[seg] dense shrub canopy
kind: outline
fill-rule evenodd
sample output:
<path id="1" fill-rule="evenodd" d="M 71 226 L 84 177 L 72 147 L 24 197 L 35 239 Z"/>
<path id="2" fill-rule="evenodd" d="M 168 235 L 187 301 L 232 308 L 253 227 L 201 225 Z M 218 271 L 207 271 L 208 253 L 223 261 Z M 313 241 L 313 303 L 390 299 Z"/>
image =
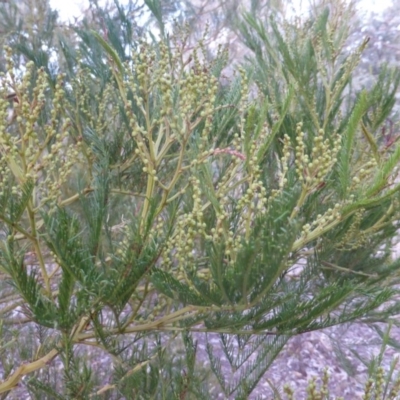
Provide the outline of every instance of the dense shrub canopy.
<path id="1" fill-rule="evenodd" d="M 387 320 L 399 307 L 389 300 L 396 296 L 400 261 L 392 259 L 392 247 L 398 228 L 400 205 L 398 175 L 400 148 L 396 137 L 381 134 L 389 121 L 397 117 L 393 110 L 400 72 L 385 65 L 367 88 L 353 88 L 352 77 L 369 42 L 365 37 L 349 52 L 351 13 L 343 3 L 315 8 L 307 19 L 288 21 L 275 12 L 266 20 L 244 10 L 233 26 L 249 52 L 248 60 L 228 68 L 229 52 L 222 47 L 210 52 L 207 33 L 196 39 L 188 25 L 176 24 L 167 30 L 160 1 L 146 1 L 158 30 L 134 25 L 130 15 L 143 9 L 116 5 L 115 14 L 99 9 L 76 27 L 59 27 L 56 14 L 36 2 L 38 21 L 21 20 L 3 39 L 4 70 L 0 80 L 0 247 L 2 351 L 12 355 L 13 362 L 4 362 L 0 392 L 9 392 L 20 382 L 34 398 L 206 398 L 217 389 L 225 397 L 248 398 L 290 336 L 355 320 Z M 208 334 L 219 334 L 220 348 L 236 375 L 226 376 Z M 194 337 L 206 341 L 210 372 L 198 362 Z M 3 5 L 3 24 L 12 22 L 13 5 Z M 62 365 L 63 381 L 56 381 L 57 363 Z M 96 370 L 93 360 L 103 357 L 103 366 Z M 13 329 L 23 326 L 19 337 Z M 25 342 L 29 330 L 36 333 Z"/>

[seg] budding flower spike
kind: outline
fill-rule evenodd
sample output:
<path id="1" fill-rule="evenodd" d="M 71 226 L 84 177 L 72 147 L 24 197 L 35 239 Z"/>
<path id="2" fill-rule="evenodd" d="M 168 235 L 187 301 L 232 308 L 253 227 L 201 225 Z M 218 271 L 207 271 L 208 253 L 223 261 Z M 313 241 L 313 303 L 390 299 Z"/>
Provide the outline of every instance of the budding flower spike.
<path id="1" fill-rule="evenodd" d="M 189 399 L 278 398 L 282 381 L 287 399 L 304 398 L 319 400 L 343 396 L 341 368 L 323 369 L 338 362 L 334 352 L 320 352 L 337 333 L 351 350 L 339 348 L 341 355 L 362 354 L 351 362 L 357 371 L 369 371 L 364 388 L 364 398 L 398 398 L 400 389 L 395 360 L 389 366 L 383 353 L 393 341 L 390 322 L 397 312 L 400 263 L 393 251 L 400 227 L 399 142 L 395 108 L 400 72 L 386 67 L 365 72 L 361 89 L 356 68 L 362 68 L 368 39 L 353 41 L 349 33 L 355 24 L 353 5 L 341 0 L 312 6 L 301 18 L 288 18 L 253 1 L 250 13 L 236 10 L 233 2 L 201 10 L 210 16 L 210 23 L 202 35 L 196 7 L 179 7 L 179 20 L 189 19 L 191 24 L 169 23 L 175 11 L 159 0 L 95 7 L 95 12 L 69 26 L 60 23 L 45 1 L 30 0 L 15 7 L 2 7 L 0 21 L 7 21 L 8 33 L 2 36 L 3 69 L 0 73 L 0 344 L 0 392 L 15 398 L 142 398 Z M 289 380 L 295 364 L 308 371 L 313 364 L 318 378 Z M 311 360 L 294 360 L 293 347 L 300 336 Z M 369 362 L 355 337 L 362 338 L 376 357 Z M 233 31 L 223 13 L 231 7 L 238 19 Z M 346 388 L 348 398 L 358 398 L 363 389 L 355 384 Z M 343 332 L 339 325 L 354 322 Z M 237 57 L 246 47 L 246 59 Z M 227 51 L 234 43 L 236 52 Z"/>

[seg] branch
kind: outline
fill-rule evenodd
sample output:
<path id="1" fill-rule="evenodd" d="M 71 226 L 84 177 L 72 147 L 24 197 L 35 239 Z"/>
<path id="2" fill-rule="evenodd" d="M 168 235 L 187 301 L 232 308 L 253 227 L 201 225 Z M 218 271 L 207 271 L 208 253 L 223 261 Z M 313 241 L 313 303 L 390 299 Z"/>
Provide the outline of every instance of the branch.
<path id="1" fill-rule="evenodd" d="M 31 363 L 22 365 L 10 376 L 2 383 L 0 383 L 0 393 L 6 392 L 10 390 L 16 386 L 22 378 L 23 376 L 35 371 L 44 367 L 55 358 L 58 354 L 58 350 L 52 349 L 48 354 L 41 358 Z"/>

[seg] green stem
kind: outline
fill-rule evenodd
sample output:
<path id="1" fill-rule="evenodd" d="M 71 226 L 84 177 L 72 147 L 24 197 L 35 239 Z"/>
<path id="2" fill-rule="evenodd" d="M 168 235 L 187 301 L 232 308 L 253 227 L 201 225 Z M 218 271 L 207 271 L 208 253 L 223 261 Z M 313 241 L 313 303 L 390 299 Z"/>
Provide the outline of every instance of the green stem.
<path id="1" fill-rule="evenodd" d="M 8 224 L 14 229 L 20 233 L 28 239 L 29 239 L 32 241 L 36 240 L 35 239 L 34 236 L 33 236 L 21 227 L 18 225 L 14 223 L 5 216 L 1 214 L 0 215 L 0 220 Z"/>
<path id="2" fill-rule="evenodd" d="M 309 189 L 308 186 L 303 184 L 302 189 L 302 191 L 298 200 L 295 207 L 294 207 L 290 216 L 290 219 L 294 219 L 300 210 L 300 209 L 304 203 L 307 197 Z"/>
<path id="3" fill-rule="evenodd" d="M 150 206 L 151 199 L 153 198 L 154 193 L 155 183 L 154 176 L 153 176 L 149 173 L 148 172 L 147 181 L 147 185 L 146 194 L 141 215 L 141 221 L 140 219 L 141 224 L 140 229 L 141 234 L 145 233 L 144 232 L 145 223 L 146 223 L 149 210 Z"/>
<path id="4" fill-rule="evenodd" d="M 50 296 L 51 292 L 50 282 L 48 276 L 44 259 L 42 252 L 41 246 L 40 246 L 37 234 L 36 227 L 35 214 L 33 210 L 33 205 L 31 200 L 28 205 L 27 209 L 32 233 L 31 235 L 33 240 L 32 239 L 34 249 L 38 260 L 45 286 L 47 295 Z"/>

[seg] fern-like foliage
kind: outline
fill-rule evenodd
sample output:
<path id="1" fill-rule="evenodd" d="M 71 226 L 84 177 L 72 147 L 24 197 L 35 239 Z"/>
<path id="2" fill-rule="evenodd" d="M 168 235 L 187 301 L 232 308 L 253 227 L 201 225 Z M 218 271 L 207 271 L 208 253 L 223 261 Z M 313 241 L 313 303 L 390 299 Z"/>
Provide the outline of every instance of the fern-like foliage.
<path id="1" fill-rule="evenodd" d="M 0 81 L 0 109 L 3 120 L 0 127 L 0 269 L 5 285 L 0 315 L 5 325 L 35 327 L 41 334 L 15 360 L 15 369 L 3 362 L 4 376 L 0 393 L 9 392 L 21 381 L 33 398 L 107 398 L 170 399 L 249 398 L 289 339 L 295 335 L 357 320 L 383 321 L 399 309 L 392 302 L 398 282 L 399 262 L 391 258 L 391 245 L 399 227 L 400 206 L 398 177 L 399 143 L 385 144 L 378 135 L 393 107 L 400 80 L 400 72 L 383 67 L 374 87 L 350 91 L 351 78 L 368 40 L 361 41 L 352 53 L 345 48 L 349 21 L 345 8 L 330 8 L 297 23 L 272 18 L 267 24 L 255 15 L 244 14 L 237 27 L 252 54 L 228 81 L 224 75 L 228 55 L 221 48 L 213 58 L 206 47 L 206 35 L 189 50 L 190 35 L 184 28 L 167 33 L 161 1 L 145 1 L 157 24 L 160 38 L 138 39 L 140 29 L 134 26 L 127 9 L 116 3 L 115 14 L 97 8 L 98 18 L 86 19 L 69 35 L 60 33 L 56 48 L 61 49 L 55 69 L 49 52 L 24 38 L 3 48 L 8 78 Z M 57 381 L 44 367 L 52 371 L 61 366 L 63 380 Z M 53 30 L 53 16 L 48 14 L 46 29 Z M 17 56 L 27 61 L 22 71 Z M 15 92 L 15 105 L 6 97 Z M 207 356 L 209 367 L 201 364 Z"/>

